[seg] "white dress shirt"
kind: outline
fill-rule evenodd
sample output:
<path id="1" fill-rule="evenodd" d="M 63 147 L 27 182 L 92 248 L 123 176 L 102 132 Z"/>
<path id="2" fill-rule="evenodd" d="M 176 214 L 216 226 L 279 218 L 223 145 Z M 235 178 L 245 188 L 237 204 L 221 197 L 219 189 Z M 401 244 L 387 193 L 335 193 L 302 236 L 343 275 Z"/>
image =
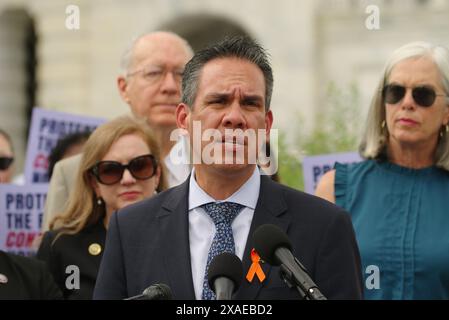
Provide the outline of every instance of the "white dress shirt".
<path id="1" fill-rule="evenodd" d="M 191 165 L 189 163 L 189 150 L 188 141 L 185 136 L 180 136 L 177 142 L 171 149 L 169 153 L 165 158 L 164 161 L 166 169 L 166 176 L 169 189 L 170 188 L 178 185 L 184 182 L 187 178 L 190 173 L 191 169 Z"/>
<path id="2" fill-rule="evenodd" d="M 233 194 L 228 198 L 222 201 L 218 201 L 214 199 L 209 195 L 196 183 L 194 169 L 189 182 L 189 196 L 188 200 L 189 210 L 189 236 L 192 276 L 196 300 L 201 300 L 206 265 L 207 263 L 208 253 L 214 237 L 216 229 L 214 223 L 210 217 L 201 206 L 211 202 L 233 202 L 243 205 L 245 208 L 239 213 L 231 224 L 235 243 L 235 253 L 242 261 L 250 227 L 259 195 L 260 187 L 260 172 L 256 165 L 253 175 Z"/>

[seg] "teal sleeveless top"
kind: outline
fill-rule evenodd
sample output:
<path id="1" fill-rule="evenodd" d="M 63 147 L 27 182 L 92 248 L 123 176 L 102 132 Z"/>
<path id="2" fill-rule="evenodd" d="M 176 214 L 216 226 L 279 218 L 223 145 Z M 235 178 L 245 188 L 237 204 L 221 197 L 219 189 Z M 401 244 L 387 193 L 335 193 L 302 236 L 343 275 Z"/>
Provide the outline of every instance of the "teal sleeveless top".
<path id="1" fill-rule="evenodd" d="M 368 160 L 358 163 L 345 165 L 336 163 L 335 190 L 336 204 L 350 212 L 362 260 L 362 273 L 364 277 L 364 289 L 365 299 L 449 299 L 449 173 L 434 166 L 422 169 L 411 169 L 385 162 Z"/>

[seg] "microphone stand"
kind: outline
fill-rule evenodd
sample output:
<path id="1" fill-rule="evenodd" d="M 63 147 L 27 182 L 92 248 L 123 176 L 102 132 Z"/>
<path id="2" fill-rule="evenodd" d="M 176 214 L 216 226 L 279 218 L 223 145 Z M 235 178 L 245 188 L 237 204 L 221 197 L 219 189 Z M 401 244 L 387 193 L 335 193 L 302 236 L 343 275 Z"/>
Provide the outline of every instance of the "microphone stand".
<path id="1" fill-rule="evenodd" d="M 287 284 L 289 288 L 296 287 L 301 299 L 304 300 L 327 300 L 325 296 L 322 294 L 317 286 L 307 274 L 305 267 L 298 261 L 296 257 L 293 257 L 295 264 L 304 272 L 298 272 L 294 266 L 289 264 L 280 264 L 280 276 L 283 281 Z"/>
<path id="2" fill-rule="evenodd" d="M 151 300 L 148 296 L 144 294 L 139 294 L 141 295 L 138 295 L 130 297 L 123 299 L 124 300 Z"/>

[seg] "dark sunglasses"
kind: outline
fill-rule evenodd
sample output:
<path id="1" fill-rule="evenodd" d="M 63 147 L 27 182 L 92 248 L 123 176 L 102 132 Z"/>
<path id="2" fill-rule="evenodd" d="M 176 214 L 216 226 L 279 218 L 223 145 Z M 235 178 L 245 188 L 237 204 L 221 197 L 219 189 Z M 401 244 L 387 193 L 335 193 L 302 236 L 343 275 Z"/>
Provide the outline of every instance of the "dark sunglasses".
<path id="1" fill-rule="evenodd" d="M 412 88 L 412 96 L 414 100 L 419 106 L 424 107 L 429 107 L 433 105 L 437 96 L 447 96 L 444 94 L 437 94 L 433 88 L 426 86 L 419 86 Z M 406 93 L 407 87 L 395 84 L 385 85 L 382 92 L 384 101 L 384 103 L 395 104 L 402 100 Z"/>
<path id="2" fill-rule="evenodd" d="M 10 157 L 0 157 L 0 170 L 6 170 L 10 167 L 14 160 L 14 158 Z"/>
<path id="3" fill-rule="evenodd" d="M 91 168 L 91 172 L 101 184 L 112 185 L 118 182 L 122 179 L 123 175 L 125 169 L 128 169 L 131 175 L 135 178 L 139 180 L 143 180 L 148 179 L 154 176 L 156 172 L 157 166 L 157 162 L 153 155 L 148 154 L 134 158 L 126 165 L 120 163 L 115 161 L 101 161 Z"/>

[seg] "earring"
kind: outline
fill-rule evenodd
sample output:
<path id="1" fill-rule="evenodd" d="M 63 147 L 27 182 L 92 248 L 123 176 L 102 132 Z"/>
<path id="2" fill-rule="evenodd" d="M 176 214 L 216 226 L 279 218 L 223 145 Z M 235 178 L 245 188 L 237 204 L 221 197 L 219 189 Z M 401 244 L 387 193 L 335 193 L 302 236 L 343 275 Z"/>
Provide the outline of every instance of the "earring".
<path id="1" fill-rule="evenodd" d="M 384 129 L 386 125 L 386 121 L 384 119 L 381 124 L 381 128 Z"/>
<path id="2" fill-rule="evenodd" d="M 103 202 L 102 201 L 101 197 L 98 197 L 97 200 L 97 205 L 100 206 L 101 206 Z"/>

